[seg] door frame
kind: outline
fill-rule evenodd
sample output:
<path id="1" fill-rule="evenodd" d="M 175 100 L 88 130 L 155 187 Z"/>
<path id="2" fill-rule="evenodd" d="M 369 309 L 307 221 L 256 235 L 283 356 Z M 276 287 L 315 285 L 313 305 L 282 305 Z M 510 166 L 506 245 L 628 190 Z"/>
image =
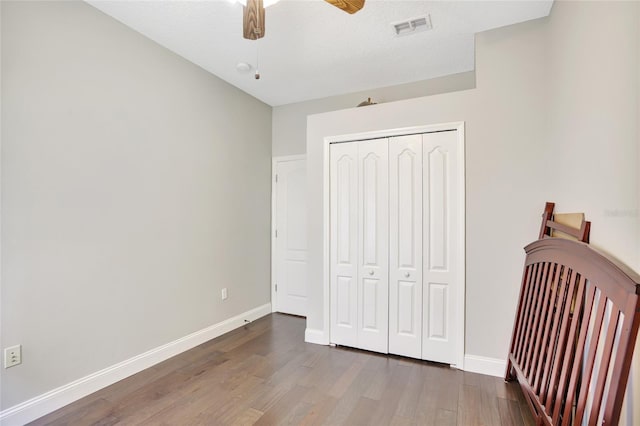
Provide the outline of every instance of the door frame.
<path id="1" fill-rule="evenodd" d="M 272 164 L 271 181 L 272 185 L 271 190 L 271 263 L 271 304 L 272 312 L 277 312 L 277 297 L 275 285 L 276 285 L 277 273 L 277 264 L 278 260 L 277 255 L 276 227 L 277 223 L 277 186 L 276 175 L 278 163 L 281 163 L 291 161 L 306 160 L 306 154 L 300 154 L 298 155 L 292 155 L 272 157 Z"/>
<path id="2" fill-rule="evenodd" d="M 350 142 L 414 134 L 431 133 L 445 131 L 457 131 L 458 155 L 459 168 L 458 175 L 459 182 L 458 195 L 459 210 L 458 215 L 459 231 L 457 245 L 457 255 L 459 259 L 459 267 L 458 274 L 461 286 L 455 303 L 459 314 L 457 327 L 454 332 L 456 345 L 455 355 L 456 363 L 451 366 L 464 371 L 465 338 L 465 320 L 466 316 L 465 307 L 466 285 L 466 214 L 465 145 L 465 121 L 426 125 L 339 135 L 325 137 L 323 141 L 323 279 L 323 329 L 329 332 L 325 335 L 328 344 L 331 340 L 330 303 L 330 185 L 330 143 Z"/>

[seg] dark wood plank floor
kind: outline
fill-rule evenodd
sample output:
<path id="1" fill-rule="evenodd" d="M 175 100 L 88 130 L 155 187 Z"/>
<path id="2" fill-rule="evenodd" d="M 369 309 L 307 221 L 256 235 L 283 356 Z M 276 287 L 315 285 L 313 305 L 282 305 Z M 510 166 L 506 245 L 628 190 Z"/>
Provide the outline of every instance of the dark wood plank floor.
<path id="1" fill-rule="evenodd" d="M 272 425 L 280 424 L 377 425 L 529 425 L 533 422 L 518 386 L 513 383 L 507 384 L 498 378 L 463 372 L 432 363 L 343 348 L 335 348 L 304 343 L 305 319 L 278 314 L 273 314 L 204 344 L 108 387 L 31 423 L 37 425 Z"/>

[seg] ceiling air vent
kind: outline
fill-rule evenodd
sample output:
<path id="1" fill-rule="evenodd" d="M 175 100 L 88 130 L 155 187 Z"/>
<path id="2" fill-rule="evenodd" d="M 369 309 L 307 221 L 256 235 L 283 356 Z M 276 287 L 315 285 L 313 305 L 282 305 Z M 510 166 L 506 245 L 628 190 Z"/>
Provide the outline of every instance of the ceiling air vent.
<path id="1" fill-rule="evenodd" d="M 427 15 L 419 17 L 409 19 L 409 20 L 397 22 L 391 24 L 392 27 L 396 36 L 403 36 L 417 33 L 422 31 L 431 30 L 432 26 L 430 15 Z"/>

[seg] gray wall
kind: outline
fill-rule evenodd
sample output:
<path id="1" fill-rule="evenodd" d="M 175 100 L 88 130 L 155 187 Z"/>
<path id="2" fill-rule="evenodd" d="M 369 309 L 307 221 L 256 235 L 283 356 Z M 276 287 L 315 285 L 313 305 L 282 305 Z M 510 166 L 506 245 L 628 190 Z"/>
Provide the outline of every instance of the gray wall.
<path id="1" fill-rule="evenodd" d="M 466 307 L 466 354 L 502 359 L 506 357 L 522 270 L 523 246 L 537 237 L 544 201 L 556 201 L 559 212 L 583 211 L 592 222 L 592 243 L 610 252 L 634 268 L 639 269 L 638 226 L 638 124 L 639 92 L 638 21 L 640 2 L 556 2 L 550 17 L 478 34 L 476 45 L 476 89 L 309 116 L 307 126 L 309 265 L 309 329 L 328 337 L 323 275 L 323 137 L 328 136 L 456 121 L 466 121 L 466 252 L 467 256 Z"/>
<path id="2" fill-rule="evenodd" d="M 374 102 L 381 103 L 470 89 L 475 87 L 475 72 L 466 72 L 423 81 L 369 90 L 297 103 L 274 107 L 273 112 L 272 146 L 273 156 L 296 155 L 306 153 L 306 127 L 308 115 L 354 107 L 363 101 L 370 97 Z"/>
<path id="3" fill-rule="evenodd" d="M 83 2 L 2 2 L 2 242 L 1 347 L 22 343 L 24 364 L 1 372 L 3 409 L 270 301 L 270 198 L 271 108 L 163 48 Z M 229 288 L 229 300 L 220 301 L 220 288 Z"/>
<path id="4" fill-rule="evenodd" d="M 546 110 L 546 138 L 551 145 L 547 156 L 552 184 L 549 189 L 550 196 L 577 211 L 582 206 L 587 209 L 592 225 L 591 236 L 593 243 L 617 256 L 634 268 L 640 270 L 640 248 L 637 233 L 639 222 L 637 211 L 639 198 L 638 173 L 638 155 L 640 144 L 638 129 L 640 57 L 638 53 L 640 42 L 640 2 L 581 2 L 567 4 L 560 2 L 554 6 L 547 25 L 548 49 L 547 57 L 548 75 Z M 602 31 L 593 32 L 588 28 L 592 25 L 601 25 Z"/>

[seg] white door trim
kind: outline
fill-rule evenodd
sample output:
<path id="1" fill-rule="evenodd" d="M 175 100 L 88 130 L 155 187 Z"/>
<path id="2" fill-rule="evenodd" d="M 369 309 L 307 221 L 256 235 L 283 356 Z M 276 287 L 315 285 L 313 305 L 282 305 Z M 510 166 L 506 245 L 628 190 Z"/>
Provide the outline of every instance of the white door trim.
<path id="1" fill-rule="evenodd" d="M 272 170 L 271 207 L 271 306 L 272 312 L 277 312 L 277 297 L 275 288 L 277 273 L 276 267 L 277 263 L 277 253 L 276 244 L 277 242 L 275 236 L 277 221 L 277 193 L 276 176 L 277 164 L 280 162 L 303 160 L 307 159 L 305 154 L 293 155 L 272 157 Z"/>
<path id="2" fill-rule="evenodd" d="M 466 191 L 465 176 L 465 122 L 452 122 L 448 123 L 393 129 L 388 129 L 368 132 L 329 136 L 324 138 L 323 143 L 323 278 L 323 326 L 324 334 L 323 343 L 329 344 L 330 340 L 330 222 L 330 170 L 330 162 L 329 147 L 331 143 L 337 143 L 422 133 L 428 133 L 454 130 L 458 132 L 458 160 L 460 165 L 458 175 L 459 180 L 458 201 L 460 207 L 458 212 L 460 228 L 457 245 L 460 262 L 460 268 L 458 272 L 461 286 L 456 303 L 460 315 L 456 332 L 456 362 L 455 367 L 464 370 L 465 314 L 466 272 L 465 245 L 466 241 L 465 234 Z"/>

